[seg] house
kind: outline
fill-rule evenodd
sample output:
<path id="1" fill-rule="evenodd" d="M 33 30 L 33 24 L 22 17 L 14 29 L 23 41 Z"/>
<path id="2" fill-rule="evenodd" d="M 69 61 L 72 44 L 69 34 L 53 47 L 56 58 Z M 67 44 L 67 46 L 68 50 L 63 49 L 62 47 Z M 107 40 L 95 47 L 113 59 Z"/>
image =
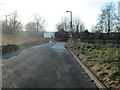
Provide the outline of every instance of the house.
<path id="1" fill-rule="evenodd" d="M 55 34 L 55 32 L 45 32 L 44 35 L 45 38 L 54 38 Z"/>

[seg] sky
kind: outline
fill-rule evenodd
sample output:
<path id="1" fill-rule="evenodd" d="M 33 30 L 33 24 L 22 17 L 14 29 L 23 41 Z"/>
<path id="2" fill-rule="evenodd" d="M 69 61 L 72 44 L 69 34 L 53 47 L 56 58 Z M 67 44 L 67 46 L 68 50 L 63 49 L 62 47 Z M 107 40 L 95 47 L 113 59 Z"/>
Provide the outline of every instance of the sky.
<path id="1" fill-rule="evenodd" d="M 4 20 L 5 19 L 5 15 L 7 15 L 12 12 L 16 10 L 19 16 L 19 19 L 24 25 L 30 21 L 32 21 L 34 17 L 33 16 L 34 14 L 38 14 L 47 21 L 46 30 L 50 32 L 55 31 L 56 31 L 56 25 L 61 19 L 61 18 L 65 16 L 70 17 L 69 13 L 66 13 L 67 10 L 72 11 L 73 16 L 78 17 L 80 17 L 81 21 L 85 24 L 86 29 L 90 30 L 92 26 L 94 26 L 96 24 L 98 16 L 100 13 L 101 8 L 108 2 L 113 2 L 117 7 L 117 4 L 119 0 L 0 0 L 0 20 Z"/>

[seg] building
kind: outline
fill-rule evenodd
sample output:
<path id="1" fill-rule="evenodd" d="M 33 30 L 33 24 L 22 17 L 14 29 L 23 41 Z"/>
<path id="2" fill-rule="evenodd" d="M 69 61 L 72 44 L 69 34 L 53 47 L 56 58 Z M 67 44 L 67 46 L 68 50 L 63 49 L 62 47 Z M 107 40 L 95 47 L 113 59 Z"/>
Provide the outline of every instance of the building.
<path id="1" fill-rule="evenodd" d="M 44 35 L 45 38 L 54 38 L 55 34 L 55 32 L 45 32 Z"/>

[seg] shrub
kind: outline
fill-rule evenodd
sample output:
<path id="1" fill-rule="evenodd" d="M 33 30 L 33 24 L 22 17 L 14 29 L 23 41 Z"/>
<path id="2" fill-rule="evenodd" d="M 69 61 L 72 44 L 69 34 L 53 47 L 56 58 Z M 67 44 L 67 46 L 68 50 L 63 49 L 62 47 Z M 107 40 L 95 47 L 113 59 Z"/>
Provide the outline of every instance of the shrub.
<path id="1" fill-rule="evenodd" d="M 19 46 L 14 44 L 8 44 L 6 45 L 2 45 L 2 54 L 8 53 L 14 51 L 18 50 L 19 48 Z"/>

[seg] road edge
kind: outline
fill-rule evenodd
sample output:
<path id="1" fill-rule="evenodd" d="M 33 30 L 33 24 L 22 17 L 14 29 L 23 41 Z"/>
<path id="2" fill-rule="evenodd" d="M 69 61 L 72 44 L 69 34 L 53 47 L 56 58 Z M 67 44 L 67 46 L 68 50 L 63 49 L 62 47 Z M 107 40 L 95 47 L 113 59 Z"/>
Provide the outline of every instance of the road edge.
<path id="1" fill-rule="evenodd" d="M 68 50 L 78 62 L 80 65 L 85 71 L 88 75 L 94 82 L 99 89 L 104 88 L 104 89 L 108 89 L 107 86 L 104 85 L 97 77 L 84 63 L 73 53 L 69 48 Z"/>
<path id="2" fill-rule="evenodd" d="M 5 54 L 1 54 L 2 56 L 2 60 L 5 59 L 7 59 L 17 56 L 22 52 L 24 52 L 24 51 L 29 49 L 32 48 L 45 44 L 50 43 L 48 42 L 44 43 L 42 43 L 38 45 L 33 46 L 24 48 L 23 49 L 19 49 L 15 51 L 10 52 Z"/>

